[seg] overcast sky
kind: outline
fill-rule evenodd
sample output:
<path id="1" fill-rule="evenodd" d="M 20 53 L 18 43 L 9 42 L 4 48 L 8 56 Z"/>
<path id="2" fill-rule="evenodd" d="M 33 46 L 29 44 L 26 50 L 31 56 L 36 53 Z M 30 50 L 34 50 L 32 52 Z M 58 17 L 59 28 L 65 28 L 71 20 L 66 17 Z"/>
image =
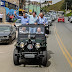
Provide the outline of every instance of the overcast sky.
<path id="1" fill-rule="evenodd" d="M 57 1 L 58 2 L 62 0 L 52 0 L 53 3 L 54 5 Z M 32 1 L 36 1 L 40 2 L 40 0 L 30 0 Z M 41 2 L 44 2 L 46 0 L 41 0 Z M 47 1 L 51 1 L 51 0 L 47 0 Z"/>

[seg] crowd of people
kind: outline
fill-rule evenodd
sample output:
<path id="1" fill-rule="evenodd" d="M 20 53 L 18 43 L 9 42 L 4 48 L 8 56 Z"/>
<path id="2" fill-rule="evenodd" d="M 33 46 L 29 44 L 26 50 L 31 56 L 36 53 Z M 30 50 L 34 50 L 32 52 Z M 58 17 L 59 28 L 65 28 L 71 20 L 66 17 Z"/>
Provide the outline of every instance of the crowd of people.
<path id="1" fill-rule="evenodd" d="M 40 13 L 38 17 L 36 14 L 36 12 L 33 12 L 32 15 L 30 15 L 24 12 L 22 12 L 23 14 L 23 16 L 20 16 L 16 14 L 16 10 L 14 13 L 14 16 L 19 19 L 21 19 L 21 24 L 23 25 L 24 24 L 28 25 L 26 24 L 45 24 L 43 25 L 48 24 L 48 21 L 46 17 L 45 18 L 43 13 Z"/>
<path id="2" fill-rule="evenodd" d="M 13 22 L 15 20 L 15 16 L 13 14 L 11 15 L 8 13 L 6 16 L 6 21 L 9 22 Z"/>

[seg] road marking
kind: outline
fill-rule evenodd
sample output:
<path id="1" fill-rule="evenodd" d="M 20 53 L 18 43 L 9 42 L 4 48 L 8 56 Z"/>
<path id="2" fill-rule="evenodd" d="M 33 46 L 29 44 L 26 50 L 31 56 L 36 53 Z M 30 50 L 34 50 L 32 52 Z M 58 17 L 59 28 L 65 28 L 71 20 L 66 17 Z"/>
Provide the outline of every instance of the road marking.
<path id="1" fill-rule="evenodd" d="M 67 60 L 71 67 L 72 69 L 72 64 L 70 60 L 63 49 L 59 41 L 60 40 L 57 35 L 55 29 L 56 31 L 56 26 L 54 29 L 55 36 L 60 48 L 63 54 Z"/>
<path id="2" fill-rule="evenodd" d="M 66 48 L 58 34 L 56 30 L 56 33 L 64 49 L 71 60 L 72 60 L 72 57 Z"/>
<path id="3" fill-rule="evenodd" d="M 56 33 L 64 49 L 67 54 L 72 61 L 72 57 L 66 48 L 63 42 L 62 41 L 62 40 L 58 34 L 58 32 L 55 24 L 55 27 Z"/>

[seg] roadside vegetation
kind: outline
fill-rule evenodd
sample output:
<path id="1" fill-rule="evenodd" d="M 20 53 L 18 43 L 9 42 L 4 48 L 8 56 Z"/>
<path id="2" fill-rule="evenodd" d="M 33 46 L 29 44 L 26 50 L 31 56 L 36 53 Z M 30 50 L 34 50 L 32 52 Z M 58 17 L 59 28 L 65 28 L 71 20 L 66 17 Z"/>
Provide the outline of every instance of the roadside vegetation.
<path id="1" fill-rule="evenodd" d="M 63 0 L 55 4 L 46 6 L 41 9 L 45 12 L 48 12 L 50 10 L 60 11 L 64 11 L 65 12 L 64 16 L 71 16 L 72 14 L 72 0 Z M 67 4 L 67 9 L 71 11 L 70 13 L 66 14 L 66 2 Z"/>
<path id="2" fill-rule="evenodd" d="M 50 10 L 61 11 L 63 7 L 62 7 L 65 1 L 66 0 L 63 0 L 55 4 L 43 7 L 42 9 L 46 12 L 48 12 Z"/>

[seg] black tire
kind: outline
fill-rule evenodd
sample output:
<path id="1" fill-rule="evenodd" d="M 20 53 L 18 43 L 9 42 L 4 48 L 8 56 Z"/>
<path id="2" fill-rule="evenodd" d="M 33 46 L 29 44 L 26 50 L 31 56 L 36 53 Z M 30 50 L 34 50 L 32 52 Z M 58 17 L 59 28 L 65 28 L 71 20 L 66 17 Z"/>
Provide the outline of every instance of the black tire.
<path id="1" fill-rule="evenodd" d="M 10 37 L 9 42 L 11 44 L 13 40 L 12 41 L 12 37 Z"/>
<path id="2" fill-rule="evenodd" d="M 13 56 L 14 65 L 17 65 L 15 66 L 20 65 L 19 62 L 19 57 L 14 55 L 18 53 L 18 51 L 15 47 L 14 51 Z"/>
<path id="3" fill-rule="evenodd" d="M 42 59 L 42 64 L 44 67 L 48 67 L 48 56 L 47 51 L 44 51 L 43 53 L 44 57 Z"/>

